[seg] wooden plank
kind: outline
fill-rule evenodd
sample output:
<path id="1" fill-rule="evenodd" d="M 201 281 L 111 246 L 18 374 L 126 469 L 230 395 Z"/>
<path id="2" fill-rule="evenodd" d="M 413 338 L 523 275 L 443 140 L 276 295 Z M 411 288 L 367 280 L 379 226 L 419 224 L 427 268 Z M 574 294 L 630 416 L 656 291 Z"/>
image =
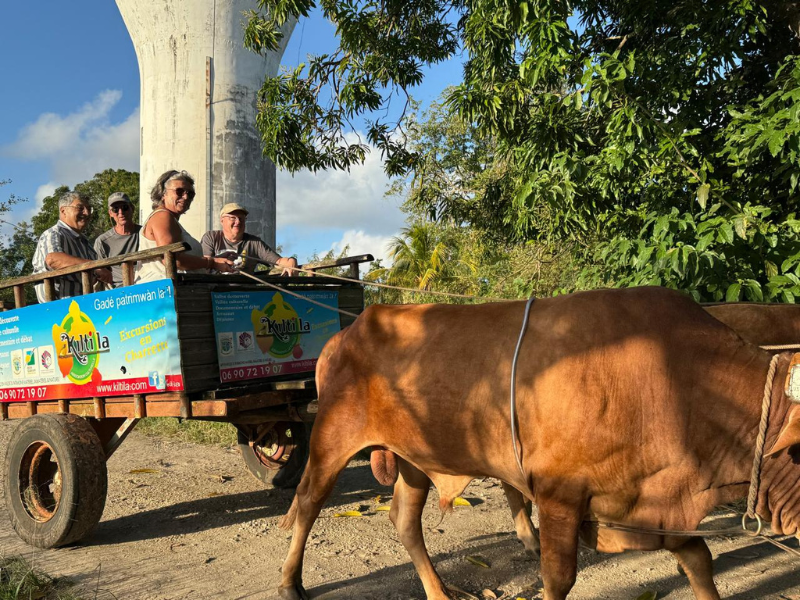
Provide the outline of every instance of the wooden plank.
<path id="1" fill-rule="evenodd" d="M 134 396 L 134 417 L 138 419 L 147 417 L 146 401 L 144 396 L 138 394 Z"/>
<path id="2" fill-rule="evenodd" d="M 0 403 L 0 420 L 7 420 L 9 419 L 8 410 L 8 404 L 3 402 L 4 403 Z"/>
<path id="3" fill-rule="evenodd" d="M 36 402 L 30 401 L 31 402 L 27 402 L 29 416 L 33 416 L 37 414 L 37 404 Z"/>
<path id="4" fill-rule="evenodd" d="M 186 394 L 183 394 L 180 400 L 180 412 L 181 418 L 186 419 L 192 418 L 193 411 L 191 402 Z"/>
<path id="5" fill-rule="evenodd" d="M 177 243 L 111 258 L 88 262 L 56 270 L 8 280 L 0 282 L 0 290 L 18 285 L 50 280 L 70 274 L 118 265 L 128 261 L 137 261 L 161 256 L 168 252 L 174 257 L 174 253 L 189 249 L 188 243 L 179 242 Z"/>
<path id="6" fill-rule="evenodd" d="M 176 275 L 177 271 L 176 265 L 175 256 L 173 252 L 169 251 L 164 253 L 164 260 L 166 275 L 166 277 L 170 279 L 174 279 Z"/>
<path id="7" fill-rule="evenodd" d="M 58 402 L 58 412 L 66 414 L 69 413 L 69 400 L 65 399 L 59 399 Z"/>
<path id="8" fill-rule="evenodd" d="M 91 273 L 88 271 L 81 272 L 82 292 L 85 295 L 92 293 L 92 281 Z"/>
<path id="9" fill-rule="evenodd" d="M 21 308 L 26 306 L 25 290 L 23 285 L 16 285 L 13 289 L 15 304 L 17 308 Z"/>
<path id="10" fill-rule="evenodd" d="M 93 407 L 94 417 L 97 419 L 103 419 L 106 417 L 105 404 L 105 400 L 99 397 L 95 397 L 93 400 Z"/>
<path id="11" fill-rule="evenodd" d="M 122 269 L 122 286 L 129 286 L 133 284 L 135 279 L 135 262 L 126 262 L 121 265 Z"/>
<path id="12" fill-rule="evenodd" d="M 55 300 L 55 289 L 53 279 L 45 279 L 44 282 L 44 294 L 45 302 L 49 302 Z M 1 284 L 0 288 L 2 288 Z"/>

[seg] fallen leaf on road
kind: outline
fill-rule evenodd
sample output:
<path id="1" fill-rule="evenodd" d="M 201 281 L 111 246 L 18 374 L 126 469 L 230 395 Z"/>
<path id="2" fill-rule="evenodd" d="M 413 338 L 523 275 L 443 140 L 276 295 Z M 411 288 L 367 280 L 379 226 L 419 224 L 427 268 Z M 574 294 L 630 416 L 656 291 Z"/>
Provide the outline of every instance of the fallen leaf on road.
<path id="1" fill-rule="evenodd" d="M 340 513 L 336 513 L 332 516 L 337 517 L 361 517 L 362 513 L 358 511 L 354 510 L 349 510 L 351 511 L 347 511 Z"/>
<path id="2" fill-rule="evenodd" d="M 497 596 L 492 590 L 487 588 L 481 591 L 481 595 L 486 599 L 493 600 L 497 600 Z"/>
<path id="3" fill-rule="evenodd" d="M 456 497 L 453 503 L 454 506 L 468 506 L 466 507 L 472 506 L 470 502 L 467 500 L 461 497 Z"/>
<path id="4" fill-rule="evenodd" d="M 157 469 L 146 468 L 142 468 L 140 469 L 134 469 L 129 472 L 131 474 L 151 474 L 160 473 L 161 471 Z"/>
<path id="5" fill-rule="evenodd" d="M 656 600 L 657 596 L 657 592 L 653 591 L 647 591 L 642 594 L 638 596 L 636 600 Z"/>
<path id="6" fill-rule="evenodd" d="M 490 568 L 490 566 L 485 560 L 480 557 L 476 556 L 466 556 L 466 560 L 474 565 L 479 566 L 485 568 Z"/>
<path id="7" fill-rule="evenodd" d="M 379 512 L 388 511 L 392 510 L 391 509 L 391 507 L 386 505 L 381 505 L 383 506 L 378 506 L 375 510 Z"/>

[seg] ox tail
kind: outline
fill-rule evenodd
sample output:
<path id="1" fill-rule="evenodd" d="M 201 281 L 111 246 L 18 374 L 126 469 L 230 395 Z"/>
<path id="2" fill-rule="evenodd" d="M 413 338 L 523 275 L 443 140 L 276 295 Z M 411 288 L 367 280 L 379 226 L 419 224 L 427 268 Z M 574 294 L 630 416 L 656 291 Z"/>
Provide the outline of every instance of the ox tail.
<path id="1" fill-rule="evenodd" d="M 371 449 L 370 462 L 373 474 L 376 479 L 381 485 L 388 486 L 393 486 L 397 480 L 399 471 L 398 469 L 397 456 L 392 452 L 382 448 L 374 447 Z"/>
<path id="2" fill-rule="evenodd" d="M 288 530 L 292 528 L 295 522 L 297 516 L 298 506 L 298 498 L 296 493 L 288 512 L 283 516 L 279 523 L 279 528 L 284 530 Z"/>

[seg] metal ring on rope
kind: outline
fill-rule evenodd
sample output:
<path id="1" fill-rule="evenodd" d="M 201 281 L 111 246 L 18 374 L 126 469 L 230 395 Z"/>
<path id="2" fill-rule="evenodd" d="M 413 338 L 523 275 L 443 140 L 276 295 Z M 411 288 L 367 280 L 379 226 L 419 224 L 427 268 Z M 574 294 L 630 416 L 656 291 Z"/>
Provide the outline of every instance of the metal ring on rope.
<path id="1" fill-rule="evenodd" d="M 748 529 L 747 524 L 748 515 L 743 513 L 742 518 L 742 529 L 749 534 L 755 536 L 761 535 L 763 524 L 760 516 L 756 514 L 754 518 L 756 522 L 757 526 L 756 530 L 752 531 Z"/>

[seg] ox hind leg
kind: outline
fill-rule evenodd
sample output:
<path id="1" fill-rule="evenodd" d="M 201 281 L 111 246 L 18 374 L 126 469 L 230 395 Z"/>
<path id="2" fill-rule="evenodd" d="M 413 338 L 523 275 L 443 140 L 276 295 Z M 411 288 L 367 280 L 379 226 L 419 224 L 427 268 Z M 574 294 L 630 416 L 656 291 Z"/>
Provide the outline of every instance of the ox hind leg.
<path id="1" fill-rule="evenodd" d="M 585 505 L 584 491 L 559 485 L 557 481 L 546 485 L 537 481 L 536 500 L 539 512 L 541 555 L 541 573 L 544 589 L 543 600 L 565 600 L 576 580 L 577 572 L 577 559 L 580 528 Z"/>
<path id="2" fill-rule="evenodd" d="M 431 481 L 423 472 L 398 457 L 399 476 L 395 484 L 391 508 L 389 516 L 397 531 L 398 536 L 408 553 L 419 575 L 428 600 L 450 600 L 452 597 L 440 578 L 431 561 L 426 548 L 422 528 L 422 514 L 429 492 Z"/>
<path id="3" fill-rule="evenodd" d="M 357 436 L 342 430 L 335 418 L 318 420 L 313 430 L 308 463 L 297 490 L 290 509 L 279 525 L 286 530 L 294 525 L 292 538 L 288 554 L 282 568 L 282 579 L 278 592 L 282 600 L 308 600 L 309 597 L 302 585 L 302 570 L 305 546 L 311 529 L 316 520 L 325 501 L 330 494 L 340 473 L 347 465 L 353 455 L 362 448 L 356 444 Z M 343 444 L 342 440 L 348 440 L 350 444 Z"/>
<path id="4" fill-rule="evenodd" d="M 512 515 L 514 521 L 517 538 L 522 542 L 527 552 L 537 557 L 540 555 L 540 543 L 538 534 L 530 519 L 531 503 L 526 500 L 522 493 L 515 488 L 501 481 L 503 490 L 506 496 Z"/>
<path id="5" fill-rule="evenodd" d="M 689 541 L 677 548 L 671 550 L 687 576 L 692 589 L 697 600 L 721 600 L 713 579 L 712 556 L 705 541 L 700 538 L 691 538 Z"/>

